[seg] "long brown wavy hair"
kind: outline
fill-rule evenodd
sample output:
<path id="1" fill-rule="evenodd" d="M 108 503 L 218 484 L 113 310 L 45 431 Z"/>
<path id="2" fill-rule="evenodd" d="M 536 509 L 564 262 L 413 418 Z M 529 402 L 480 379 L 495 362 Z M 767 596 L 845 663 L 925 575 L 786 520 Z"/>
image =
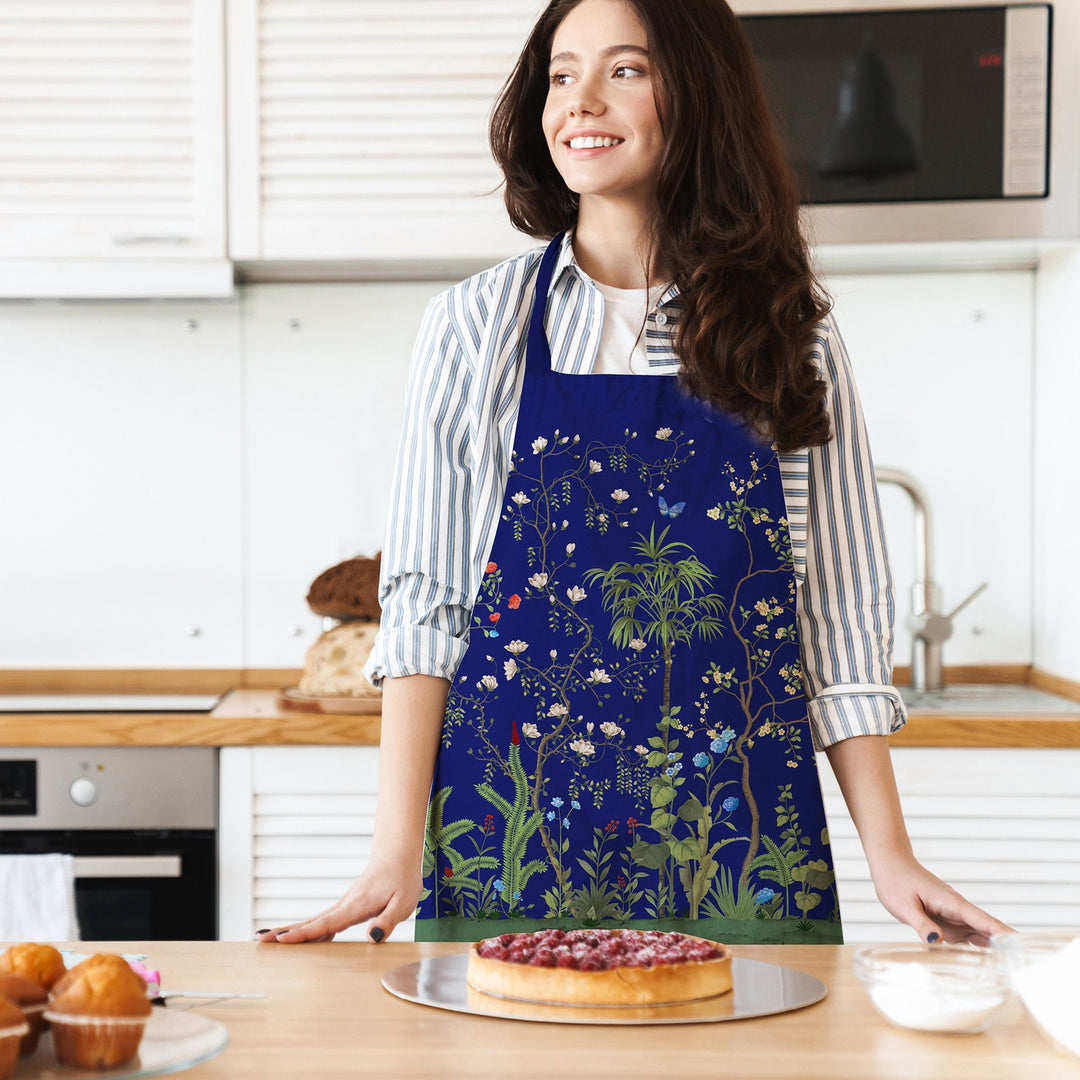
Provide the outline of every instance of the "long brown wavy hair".
<path id="1" fill-rule="evenodd" d="M 655 91 L 667 141 L 657 180 L 657 208 L 650 226 L 652 264 L 670 267 L 685 304 L 676 339 L 683 384 L 694 395 L 740 417 L 783 452 L 827 442 L 831 431 L 824 405 L 826 387 L 809 355 L 817 326 L 831 309 L 831 302 L 810 268 L 806 241 L 799 228 L 799 188 L 774 125 L 749 41 L 726 0 L 627 0 L 645 28 L 651 62 L 659 79 Z M 513 226 L 531 236 L 545 240 L 576 225 L 579 197 L 567 187 L 552 161 L 541 126 L 553 36 L 562 19 L 582 0 L 552 0 L 539 18 L 495 106 L 490 125 L 491 150 L 505 177 L 505 201 Z"/>

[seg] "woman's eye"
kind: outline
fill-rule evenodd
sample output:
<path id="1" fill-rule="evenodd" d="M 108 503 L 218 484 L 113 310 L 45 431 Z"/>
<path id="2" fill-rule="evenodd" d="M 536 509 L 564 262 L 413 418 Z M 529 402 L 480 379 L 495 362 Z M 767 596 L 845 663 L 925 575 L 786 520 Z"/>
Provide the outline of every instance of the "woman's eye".
<path id="1" fill-rule="evenodd" d="M 555 73 L 550 76 L 550 83 L 554 86 L 562 86 L 566 85 L 566 81 L 570 79 L 569 75 L 565 73 Z"/>
<path id="2" fill-rule="evenodd" d="M 617 67 L 614 72 L 617 76 L 622 78 L 643 75 L 644 73 L 642 70 L 633 66 L 624 64 Z"/>

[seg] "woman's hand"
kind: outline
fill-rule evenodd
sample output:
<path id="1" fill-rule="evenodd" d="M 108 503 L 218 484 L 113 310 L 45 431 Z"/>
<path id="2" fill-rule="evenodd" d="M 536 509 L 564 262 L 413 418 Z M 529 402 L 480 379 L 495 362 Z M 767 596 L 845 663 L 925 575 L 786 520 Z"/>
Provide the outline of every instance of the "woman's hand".
<path id="1" fill-rule="evenodd" d="M 926 869 L 912 856 L 899 856 L 879 860 L 872 874 L 877 896 L 882 905 L 898 920 L 912 927 L 921 939 L 928 942 L 965 943 L 987 946 L 991 935 L 1008 931 L 1012 928 L 972 904 L 950 886 Z"/>
<path id="2" fill-rule="evenodd" d="M 259 931 L 256 936 L 259 942 L 297 943 L 331 941 L 337 933 L 366 920 L 371 920 L 368 930 L 369 940 L 378 943 L 389 937 L 395 926 L 410 916 L 416 908 L 423 886 L 422 873 L 413 863 L 390 860 L 370 863 L 336 903 L 307 920 L 286 926 Z"/>

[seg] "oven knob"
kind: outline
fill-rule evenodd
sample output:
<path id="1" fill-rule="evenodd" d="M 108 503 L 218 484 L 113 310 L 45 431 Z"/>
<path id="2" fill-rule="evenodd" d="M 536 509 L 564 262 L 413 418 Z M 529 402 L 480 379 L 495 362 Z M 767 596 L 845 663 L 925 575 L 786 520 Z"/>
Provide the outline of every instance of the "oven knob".
<path id="1" fill-rule="evenodd" d="M 79 777 L 72 782 L 69 789 L 70 799 L 79 806 L 89 806 L 97 800 L 98 791 L 93 781 L 86 777 Z"/>

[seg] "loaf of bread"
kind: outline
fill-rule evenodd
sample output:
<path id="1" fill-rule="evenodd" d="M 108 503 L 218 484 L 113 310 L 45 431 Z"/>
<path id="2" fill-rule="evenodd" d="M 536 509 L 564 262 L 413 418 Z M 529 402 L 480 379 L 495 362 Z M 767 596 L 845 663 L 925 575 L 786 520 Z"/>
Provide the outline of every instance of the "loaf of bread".
<path id="1" fill-rule="evenodd" d="M 318 576 L 312 584 L 306 599 L 313 613 L 342 620 L 368 620 L 377 622 L 380 617 L 378 594 L 381 552 L 372 557 L 360 557 L 346 560 L 328 569 Z"/>
<path id="2" fill-rule="evenodd" d="M 304 672 L 298 685 L 299 693 L 310 696 L 338 696 L 342 697 L 377 696 L 381 693 L 364 675 L 362 670 L 370 655 L 378 628 L 375 622 L 354 621 L 344 623 L 322 634 L 307 652 Z"/>

